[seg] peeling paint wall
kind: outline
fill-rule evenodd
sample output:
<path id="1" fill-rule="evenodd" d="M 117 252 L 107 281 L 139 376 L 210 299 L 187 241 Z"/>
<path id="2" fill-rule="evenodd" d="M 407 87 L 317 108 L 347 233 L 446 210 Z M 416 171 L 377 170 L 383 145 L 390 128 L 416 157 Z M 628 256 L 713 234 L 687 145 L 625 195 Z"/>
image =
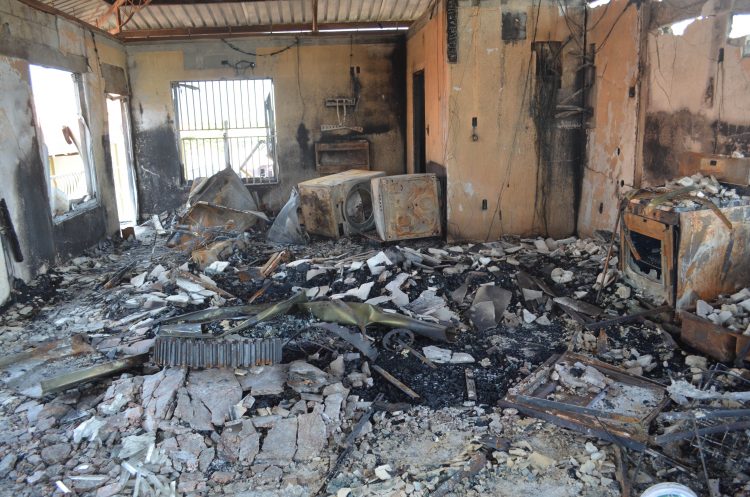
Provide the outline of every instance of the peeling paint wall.
<path id="1" fill-rule="evenodd" d="M 735 152 L 750 156 L 750 57 L 742 58 L 739 40 L 731 41 L 727 38 L 732 10 L 726 6 L 732 2 L 704 2 L 700 15 L 704 16 L 690 24 L 679 37 L 653 25 L 648 34 L 649 86 L 650 90 L 646 114 L 644 145 L 644 180 L 649 184 L 658 184 L 678 175 L 678 165 L 681 154 L 685 152 L 717 153 L 730 155 Z"/>
<path id="2" fill-rule="evenodd" d="M 590 100 L 594 112 L 589 123 L 585 171 L 583 181 L 578 227 L 580 236 L 591 236 L 595 230 L 612 230 L 616 221 L 619 196 L 625 191 L 631 189 L 636 182 L 636 159 L 638 152 L 637 134 L 640 93 L 641 11 L 627 0 L 613 0 L 608 4 L 589 10 L 587 23 L 589 27 L 588 41 L 594 48 L 595 81 L 590 91 Z"/>
<path id="3" fill-rule="evenodd" d="M 322 139 L 345 138 L 365 138 L 370 140 L 370 168 L 393 174 L 405 173 L 404 155 L 405 95 L 405 43 L 402 36 L 375 39 L 364 35 L 330 38 L 301 37 L 299 45 L 273 56 L 257 56 L 255 70 L 248 69 L 243 77 L 272 78 L 274 83 L 280 185 L 255 187 L 266 207 L 276 211 L 285 203 L 293 186 L 302 181 L 318 176 L 315 166 L 314 143 Z M 133 94 L 131 103 L 134 131 L 134 147 L 139 183 L 139 202 L 142 216 L 178 207 L 186 199 L 187 187 L 183 182 L 174 126 L 174 110 L 171 94 L 171 82 L 183 80 L 212 80 L 237 78 L 235 69 L 221 65 L 222 60 L 236 61 L 247 57 L 234 51 L 219 40 L 128 45 L 129 71 Z M 326 97 L 351 96 L 350 66 L 360 66 L 361 98 L 351 123 L 364 128 L 364 134 L 321 133 L 320 124 L 333 124 L 337 122 L 336 110 L 323 106 Z M 270 53 L 293 44 L 295 39 L 290 37 L 264 38 L 232 39 L 234 44 L 249 52 Z"/>
<path id="4" fill-rule="evenodd" d="M 125 67 L 126 55 L 120 43 L 86 30 L 68 20 L 38 11 L 14 0 L 0 0 L 0 174 L 4 178 L 0 185 L 0 198 L 5 198 L 24 254 L 23 263 L 13 262 L 8 269 L 12 276 L 26 280 L 35 276 L 44 264 L 52 264 L 76 255 L 102 238 L 117 231 L 118 223 L 110 160 L 106 151 L 107 143 L 106 107 L 101 65 L 105 63 Z M 86 104 L 85 115 L 92 137 L 98 202 L 96 206 L 62 222 L 54 222 L 49 207 L 46 167 L 41 158 L 37 138 L 28 66 L 32 63 L 82 73 L 83 93 Z"/>

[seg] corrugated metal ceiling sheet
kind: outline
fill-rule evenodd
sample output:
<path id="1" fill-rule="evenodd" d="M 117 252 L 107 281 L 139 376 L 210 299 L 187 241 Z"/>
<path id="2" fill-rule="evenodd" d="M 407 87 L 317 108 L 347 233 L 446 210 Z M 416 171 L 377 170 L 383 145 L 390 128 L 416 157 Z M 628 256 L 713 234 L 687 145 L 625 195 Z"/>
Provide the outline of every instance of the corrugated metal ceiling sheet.
<path id="1" fill-rule="evenodd" d="M 125 31 L 155 29 L 271 25 L 306 24 L 312 23 L 312 2 L 308 0 L 270 0 L 266 1 L 166 5 L 160 4 L 147 6 L 138 10 L 124 28 Z M 399 21 L 411 21 L 417 19 L 428 7 L 430 0 L 318 0 L 318 22 L 322 24 L 331 23 Z M 111 5 L 103 0 L 44 0 L 47 4 L 95 26 L 98 18 L 108 11 Z M 110 19 L 102 29 L 114 28 L 114 19 Z M 122 13 L 128 10 L 124 7 Z"/>

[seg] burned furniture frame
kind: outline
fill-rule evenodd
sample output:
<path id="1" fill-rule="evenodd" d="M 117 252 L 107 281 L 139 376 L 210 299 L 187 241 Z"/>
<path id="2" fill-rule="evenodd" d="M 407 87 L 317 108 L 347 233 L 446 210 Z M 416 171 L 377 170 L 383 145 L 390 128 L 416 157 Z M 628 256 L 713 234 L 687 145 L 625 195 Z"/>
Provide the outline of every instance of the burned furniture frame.
<path id="1" fill-rule="evenodd" d="M 623 370 L 600 361 L 569 352 L 551 357 L 535 371 L 516 386 L 510 389 L 505 398 L 498 402 L 500 406 L 514 408 L 524 414 L 567 428 L 639 451 L 647 451 L 649 439 L 648 427 L 670 400 L 661 384 L 645 378 L 632 375 Z M 652 407 L 645 407 L 643 414 L 635 416 L 602 410 L 591 406 L 598 396 L 584 397 L 575 397 L 575 401 L 563 402 L 545 398 L 556 389 L 557 383 L 549 378 L 556 365 L 565 362 L 578 362 L 594 368 L 609 378 L 619 383 L 649 390 L 661 399 Z"/>
<path id="2" fill-rule="evenodd" d="M 622 270 L 628 279 L 649 296 L 673 305 L 675 301 L 675 246 L 676 234 L 679 224 L 679 217 L 675 213 L 659 210 L 647 211 L 638 205 L 631 210 L 627 208 L 623 215 L 623 228 L 621 232 L 621 262 Z M 641 253 L 644 246 L 638 247 L 638 237 L 643 241 L 643 237 L 656 241 L 660 246 L 660 256 L 658 265 L 653 264 L 653 259 L 649 262 L 647 254 Z M 644 269 L 650 267 L 658 272 L 657 278 L 650 277 Z"/>
<path id="3" fill-rule="evenodd" d="M 690 307 L 696 299 L 713 300 L 721 293 L 731 293 L 747 285 L 747 275 L 750 271 L 750 205 L 738 205 L 720 208 L 680 211 L 664 209 L 641 202 L 653 198 L 656 194 L 648 192 L 638 195 L 626 204 L 623 214 L 623 228 L 621 232 L 621 269 L 626 279 L 648 296 L 665 302 L 679 309 Z M 659 256 L 658 261 L 644 253 L 652 243 L 659 243 Z M 656 266 L 658 278 L 649 277 L 645 267 Z"/>

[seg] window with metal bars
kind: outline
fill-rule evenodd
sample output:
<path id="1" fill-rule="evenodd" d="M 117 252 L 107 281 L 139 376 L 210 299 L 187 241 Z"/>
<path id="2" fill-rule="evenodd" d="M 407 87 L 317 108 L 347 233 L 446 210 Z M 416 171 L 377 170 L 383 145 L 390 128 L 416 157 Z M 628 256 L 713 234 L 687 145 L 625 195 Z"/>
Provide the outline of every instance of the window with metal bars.
<path id="1" fill-rule="evenodd" d="M 181 81 L 172 83 L 172 94 L 175 107 L 176 125 L 184 179 L 189 182 L 197 178 L 210 176 L 226 167 L 230 167 L 247 183 L 253 184 L 278 182 L 273 83 L 271 79 L 238 79 L 211 81 Z"/>

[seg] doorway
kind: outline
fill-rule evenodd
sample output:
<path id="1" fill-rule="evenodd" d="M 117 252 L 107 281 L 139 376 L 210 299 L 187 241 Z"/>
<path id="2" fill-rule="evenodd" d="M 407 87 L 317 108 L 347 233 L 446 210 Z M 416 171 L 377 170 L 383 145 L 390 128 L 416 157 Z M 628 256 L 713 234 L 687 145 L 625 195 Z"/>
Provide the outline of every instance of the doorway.
<path id="1" fill-rule="evenodd" d="M 136 192 L 136 184 L 130 144 L 130 127 L 129 114 L 127 110 L 127 97 L 111 94 L 107 94 L 108 127 L 110 150 L 118 215 L 121 228 L 137 225 L 138 212 Z"/>
<path id="2" fill-rule="evenodd" d="M 426 129 L 425 106 L 425 92 L 424 71 L 420 71 L 413 74 L 413 136 L 414 158 L 414 173 L 426 173 Z"/>

